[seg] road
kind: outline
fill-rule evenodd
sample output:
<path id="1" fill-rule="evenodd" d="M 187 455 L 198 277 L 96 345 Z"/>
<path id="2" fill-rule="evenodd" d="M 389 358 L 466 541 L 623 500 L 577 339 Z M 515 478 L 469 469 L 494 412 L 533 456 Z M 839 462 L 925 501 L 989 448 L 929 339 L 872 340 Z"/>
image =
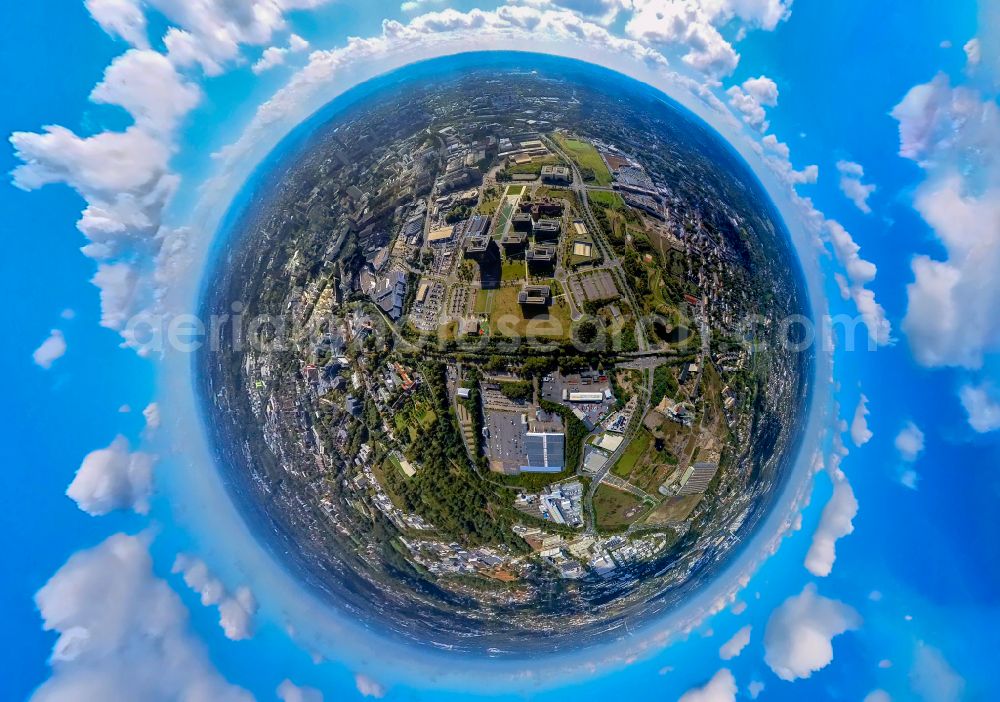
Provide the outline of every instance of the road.
<path id="1" fill-rule="evenodd" d="M 641 308 L 637 302 L 618 259 L 605 239 L 603 231 L 598 225 L 590 207 L 587 191 L 591 189 L 605 191 L 609 189 L 596 186 L 588 186 L 584 181 L 577 165 L 557 144 L 546 136 L 542 139 L 547 143 L 548 147 L 561 156 L 565 162 L 570 164 L 573 174 L 573 181 L 571 187 L 581 205 L 581 213 L 592 238 L 597 245 L 614 276 L 619 289 L 623 293 L 637 318 L 641 313 Z M 644 328 L 637 324 L 636 333 L 637 344 L 640 351 L 646 351 L 649 347 Z"/>

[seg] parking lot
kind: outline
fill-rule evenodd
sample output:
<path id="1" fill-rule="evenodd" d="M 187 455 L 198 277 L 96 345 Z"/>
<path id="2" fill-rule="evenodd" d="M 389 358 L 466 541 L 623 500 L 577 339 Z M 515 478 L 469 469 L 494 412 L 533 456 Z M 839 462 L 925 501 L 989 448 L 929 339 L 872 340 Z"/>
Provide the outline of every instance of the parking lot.
<path id="1" fill-rule="evenodd" d="M 410 320 L 416 328 L 427 331 L 432 331 L 437 328 L 439 316 L 445 294 L 444 284 L 440 282 L 427 282 L 428 291 L 424 300 L 415 302 L 411 311 Z"/>
<path id="2" fill-rule="evenodd" d="M 523 462 L 524 456 L 524 444 L 528 426 L 522 422 L 522 416 L 521 412 L 495 411 L 487 411 L 485 425 L 488 432 L 487 446 L 491 470 L 507 474 L 516 474 Z"/>

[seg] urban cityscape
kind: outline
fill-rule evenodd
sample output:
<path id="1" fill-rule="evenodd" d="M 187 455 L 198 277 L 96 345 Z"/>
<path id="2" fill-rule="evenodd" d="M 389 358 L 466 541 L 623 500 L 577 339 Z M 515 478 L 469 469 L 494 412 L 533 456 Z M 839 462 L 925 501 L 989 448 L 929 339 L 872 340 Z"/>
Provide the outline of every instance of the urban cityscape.
<path id="1" fill-rule="evenodd" d="M 205 294 L 205 311 L 215 313 L 240 300 L 246 319 L 265 319 L 199 356 L 206 408 L 223 468 L 239 501 L 283 539 L 289 563 L 346 610 L 442 648 L 482 648 L 492 654 L 600 640 L 674 603 L 735 552 L 780 489 L 794 450 L 808 391 L 810 355 L 780 344 L 781 319 L 808 313 L 804 287 L 783 226 L 753 175 L 716 137 L 679 108 L 629 85 L 608 91 L 588 77 L 507 68 L 419 81 L 375 94 L 326 121 L 275 173 L 235 226 L 226 267 Z"/>

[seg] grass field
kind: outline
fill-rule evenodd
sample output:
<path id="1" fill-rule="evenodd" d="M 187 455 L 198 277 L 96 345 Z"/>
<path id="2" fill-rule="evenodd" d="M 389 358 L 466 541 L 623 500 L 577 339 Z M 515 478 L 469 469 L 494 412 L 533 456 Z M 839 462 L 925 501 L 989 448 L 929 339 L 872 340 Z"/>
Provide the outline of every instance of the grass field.
<path id="1" fill-rule="evenodd" d="M 612 473 L 622 478 L 627 479 L 648 449 L 652 438 L 651 434 L 646 429 L 641 429 L 628 445 L 625 451 L 612 469 Z"/>
<path id="2" fill-rule="evenodd" d="M 524 193 L 525 187 L 524 185 L 511 185 L 507 187 L 506 195 L 510 196 L 521 195 Z"/>
<path id="3" fill-rule="evenodd" d="M 491 215 L 495 213 L 501 201 L 501 198 L 497 197 L 495 198 L 484 199 L 478 206 L 477 210 L 480 214 Z"/>
<path id="4" fill-rule="evenodd" d="M 484 314 L 488 311 L 489 291 L 481 289 L 478 289 L 476 295 L 474 307 L 474 314 Z"/>
<path id="5" fill-rule="evenodd" d="M 592 191 L 587 193 L 588 201 L 595 204 L 614 209 L 624 209 L 624 202 L 620 195 L 616 192 L 598 191 Z"/>
<path id="6" fill-rule="evenodd" d="M 524 259 L 514 259 L 512 260 L 504 260 L 501 267 L 501 281 L 506 282 L 510 281 L 521 280 L 525 278 L 526 266 Z"/>
<path id="7" fill-rule="evenodd" d="M 597 489 L 594 495 L 593 502 L 596 524 L 599 529 L 613 531 L 622 529 L 626 527 L 639 517 L 645 508 L 642 501 L 630 493 L 602 484 Z"/>
<path id="8" fill-rule="evenodd" d="M 549 155 L 542 157 L 534 157 L 530 163 L 522 164 L 508 165 L 506 169 L 509 174 L 519 174 L 530 173 L 538 175 L 544 165 L 563 165 L 562 159 L 555 155 Z"/>
<path id="9" fill-rule="evenodd" d="M 590 169 L 594 174 L 594 183 L 602 186 L 611 184 L 612 177 L 598 151 L 589 143 L 578 139 L 567 137 L 556 133 L 555 138 L 560 147 L 574 160 L 580 169 Z"/>
<path id="10" fill-rule="evenodd" d="M 691 495 L 687 496 L 668 498 L 646 518 L 645 523 L 650 525 L 675 523 L 683 521 L 688 518 L 699 502 L 703 499 L 704 495 Z"/>
<path id="11" fill-rule="evenodd" d="M 534 196 L 539 199 L 545 197 L 549 197 L 556 200 L 561 199 L 568 200 L 575 211 L 580 209 L 576 193 L 571 190 L 566 188 L 562 188 L 545 186 L 540 186 L 534 192 Z"/>
<path id="12" fill-rule="evenodd" d="M 496 219 L 496 223 L 493 229 L 493 238 L 500 240 L 514 212 L 514 206 L 511 201 L 506 201 L 501 207 Z"/>
<path id="13" fill-rule="evenodd" d="M 495 331 L 506 336 L 556 338 L 565 338 L 569 333 L 571 323 L 569 309 L 564 299 L 555 299 L 546 311 L 526 319 L 517 300 L 519 288 L 514 286 L 494 290 L 492 307 L 489 311 L 491 326 Z"/>

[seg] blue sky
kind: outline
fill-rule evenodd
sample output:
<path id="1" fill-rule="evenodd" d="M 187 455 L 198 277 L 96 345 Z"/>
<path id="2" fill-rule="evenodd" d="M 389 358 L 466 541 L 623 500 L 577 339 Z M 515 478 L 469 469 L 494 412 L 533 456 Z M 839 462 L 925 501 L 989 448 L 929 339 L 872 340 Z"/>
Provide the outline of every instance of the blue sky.
<path id="1" fill-rule="evenodd" d="M 762 0 L 531 3 L 496 12 L 494 4 L 426 2 L 419 6 L 255 0 L 282 13 L 283 21 L 249 27 L 229 18 L 221 4 L 168 0 L 18 4 L 8 9 L 0 40 L 3 132 L 40 133 L 46 125 L 62 125 L 76 134 L 57 145 L 30 139 L 0 149 L 2 172 L 30 164 L 0 187 L 7 252 L 0 284 L 11 305 L 3 367 L 10 369 L 4 426 L 14 453 L 3 472 L 1 524 L 9 538 L 0 595 L 5 615 L 2 699 L 25 699 L 45 681 L 50 694 L 80 692 L 84 673 L 100 672 L 109 686 L 131 680 L 117 665 L 128 653 L 137 670 L 150 661 L 149 642 L 134 635 L 148 615 L 128 602 L 164 602 L 161 636 L 185 654 L 174 661 L 186 674 L 149 683 L 145 699 L 172 699 L 184 683 L 217 685 L 218 699 L 238 688 L 270 701 L 283 679 L 321 689 L 328 701 L 382 692 L 390 699 L 467 699 L 490 690 L 440 691 L 433 680 L 401 677 L 393 660 L 367 660 L 360 684 L 357 665 L 334 661 L 319 663 L 287 633 L 282 592 L 246 565 L 259 556 L 225 553 L 210 521 L 191 514 L 209 498 L 187 483 L 185 443 L 170 434 L 183 420 L 164 413 L 162 431 L 150 426 L 142 409 L 185 390 L 158 362 L 123 346 L 121 318 L 148 309 L 154 299 L 181 305 L 194 285 L 218 215 L 271 144 L 335 93 L 371 73 L 449 50 L 524 48 L 587 56 L 664 88 L 730 137 L 767 183 L 818 272 L 832 311 L 855 315 L 866 304 L 871 324 L 892 326 L 876 352 L 835 350 L 833 390 L 848 452 L 816 475 L 800 523 L 737 596 L 746 611 L 722 610 L 687 638 L 641 661 L 546 691 L 544 695 L 577 700 L 637 690 L 671 700 L 712 680 L 700 700 L 750 699 L 750 682 L 763 682 L 762 700 L 861 700 L 878 689 L 894 700 L 996 699 L 991 665 L 1000 646 L 1000 555 L 996 544 L 1000 413 L 998 284 L 991 272 L 1000 268 L 1000 122 L 996 119 L 1000 47 L 986 29 L 997 8 L 970 2 L 869 3 Z M 180 551 L 203 559 L 230 596 L 251 580 L 260 608 L 251 638 L 231 642 L 219 626 L 217 608 L 205 605 L 170 567 Z M 108 236 L 89 229 L 92 248 L 76 223 L 87 203 L 122 217 L 115 190 L 148 197 L 150 181 L 180 179 L 173 197 L 153 200 L 145 225 Z M 166 77 L 153 92 L 135 86 L 100 105 L 88 98 L 107 67 L 132 47 Z M 111 478 L 151 460 L 153 483 L 101 502 L 93 492 L 64 493 L 90 453 L 89 471 Z M 135 117 L 142 125 L 142 148 L 169 154 L 126 162 L 109 175 L 107 155 L 81 147 L 84 138 L 126 132 Z M 193 264 L 174 279 L 161 276 L 160 241 L 186 227 Z M 60 633 L 87 627 L 91 639 L 49 661 L 58 633 L 42 629 L 43 618 Z M 804 567 L 817 536 L 836 537 L 836 560 Z M 669 36 L 642 11 L 676 12 L 681 5 L 684 30 Z M 845 195 L 838 161 L 850 181 L 873 186 L 864 212 Z M 746 625 L 751 639 L 737 658 L 721 661 L 718 648 Z M 806 629 L 833 643 L 831 660 L 808 644 L 781 646 Z M 92 279 L 99 267 L 125 265 L 134 276 L 103 283 L 104 303 Z M 161 41 L 171 27 L 188 33 L 191 60 Z M 258 73 L 250 68 L 270 46 L 285 63 Z M 207 31 L 221 24 L 235 37 L 231 45 L 211 42 Z M 913 288 L 918 256 L 930 256 L 927 278 Z M 552 30 L 572 22 L 587 29 L 587 40 Z M 79 582 L 117 595 L 102 606 Z M 652 52 L 666 57 L 669 69 L 636 60 Z M 31 599 L 59 571 L 41 609 Z M 793 682 L 780 679 L 781 662 L 803 674 Z M 292 33 L 310 42 L 309 50 L 289 50 Z M 318 80 L 306 84 L 295 77 L 308 63 Z M 130 447 L 99 455 L 121 434 Z M 257 111 L 278 90 L 284 99 L 268 112 Z M 854 422 L 862 393 L 871 413 Z M 763 113 L 767 130 L 743 123 Z M 349 37 L 376 38 L 341 50 Z M 715 97 L 708 105 L 692 97 L 693 90 Z M 139 539 L 105 542 L 122 531 Z M 731 111 L 740 95 L 747 114 Z"/>

